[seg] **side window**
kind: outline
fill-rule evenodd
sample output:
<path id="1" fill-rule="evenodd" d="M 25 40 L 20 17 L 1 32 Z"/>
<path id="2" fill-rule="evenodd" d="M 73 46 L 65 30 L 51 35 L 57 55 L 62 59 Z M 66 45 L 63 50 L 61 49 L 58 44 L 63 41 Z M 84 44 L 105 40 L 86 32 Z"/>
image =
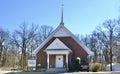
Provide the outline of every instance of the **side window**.
<path id="1" fill-rule="evenodd" d="M 79 60 L 79 65 L 81 62 L 81 58 L 79 57 L 76 58 Z"/>
<path id="2" fill-rule="evenodd" d="M 83 63 L 87 63 L 87 57 L 83 57 L 85 58 L 82 58 L 81 62 Z"/>

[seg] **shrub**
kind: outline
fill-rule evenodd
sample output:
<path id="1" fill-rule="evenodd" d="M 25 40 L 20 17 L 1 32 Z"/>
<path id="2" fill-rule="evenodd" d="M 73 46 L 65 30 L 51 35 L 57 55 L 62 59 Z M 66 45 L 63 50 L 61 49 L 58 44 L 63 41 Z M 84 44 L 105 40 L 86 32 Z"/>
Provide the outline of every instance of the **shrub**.
<path id="1" fill-rule="evenodd" d="M 102 70 L 101 69 L 101 64 L 97 62 L 95 63 L 94 63 L 90 66 L 92 66 L 92 71 L 95 72 Z"/>
<path id="2" fill-rule="evenodd" d="M 80 63 L 79 62 L 80 60 L 76 58 L 74 61 L 74 71 L 79 71 L 80 69 Z"/>

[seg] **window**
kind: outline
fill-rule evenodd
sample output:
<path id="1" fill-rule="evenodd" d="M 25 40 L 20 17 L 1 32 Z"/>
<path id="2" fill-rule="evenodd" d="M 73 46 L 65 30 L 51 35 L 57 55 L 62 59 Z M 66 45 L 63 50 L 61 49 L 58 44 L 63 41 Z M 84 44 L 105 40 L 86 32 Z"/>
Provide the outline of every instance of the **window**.
<path id="1" fill-rule="evenodd" d="M 79 59 L 79 63 L 80 65 L 81 61 L 80 57 L 77 57 L 78 61 Z"/>
<path id="2" fill-rule="evenodd" d="M 87 63 L 87 57 L 83 57 L 85 58 L 82 58 L 81 62 L 83 63 Z"/>

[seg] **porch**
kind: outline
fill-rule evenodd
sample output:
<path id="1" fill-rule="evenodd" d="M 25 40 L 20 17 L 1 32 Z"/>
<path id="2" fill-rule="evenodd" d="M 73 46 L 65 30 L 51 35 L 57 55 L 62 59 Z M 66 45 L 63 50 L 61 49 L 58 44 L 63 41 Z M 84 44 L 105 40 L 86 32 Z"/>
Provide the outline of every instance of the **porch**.
<path id="1" fill-rule="evenodd" d="M 58 55 L 53 54 L 49 55 L 49 68 L 66 68 L 66 55 Z"/>
<path id="2" fill-rule="evenodd" d="M 64 43 L 57 38 L 44 50 L 46 52 L 47 56 L 47 69 L 52 68 L 66 68 L 67 71 L 68 69 L 68 56 L 70 52 L 72 52 Z"/>
<path id="3" fill-rule="evenodd" d="M 64 69 L 68 70 L 68 59 L 69 51 L 67 50 L 48 50 L 46 51 L 47 55 L 47 69 L 54 69 L 52 68 L 60 69 Z"/>

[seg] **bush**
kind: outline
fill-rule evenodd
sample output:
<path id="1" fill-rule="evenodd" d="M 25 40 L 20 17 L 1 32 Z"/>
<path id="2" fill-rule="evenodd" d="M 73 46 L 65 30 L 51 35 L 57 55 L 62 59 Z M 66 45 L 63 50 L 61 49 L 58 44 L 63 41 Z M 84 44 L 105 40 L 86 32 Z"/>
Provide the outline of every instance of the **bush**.
<path id="1" fill-rule="evenodd" d="M 74 65 L 73 68 L 74 66 L 74 71 L 79 71 L 80 69 L 80 62 L 79 64 L 80 60 L 76 58 L 74 61 Z"/>
<path id="2" fill-rule="evenodd" d="M 97 63 L 94 63 L 90 66 L 92 66 L 92 71 L 95 72 L 102 70 L 101 69 L 101 64 L 96 62 Z"/>

